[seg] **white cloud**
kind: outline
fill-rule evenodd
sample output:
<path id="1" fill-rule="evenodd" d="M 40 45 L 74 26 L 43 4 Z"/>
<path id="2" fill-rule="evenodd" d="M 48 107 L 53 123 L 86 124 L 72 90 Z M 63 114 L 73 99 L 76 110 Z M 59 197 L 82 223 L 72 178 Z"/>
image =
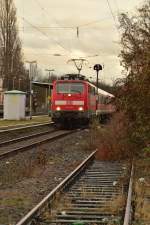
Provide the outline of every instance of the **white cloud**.
<path id="1" fill-rule="evenodd" d="M 20 35 L 23 45 L 25 59 L 35 60 L 36 59 L 42 68 L 49 67 L 54 67 L 56 72 L 61 73 L 76 71 L 76 69 L 71 65 L 66 63 L 69 58 L 79 56 L 86 57 L 86 56 L 98 54 L 98 57 L 88 58 L 90 66 L 96 63 L 105 63 L 105 68 L 101 75 L 106 81 L 110 82 L 121 74 L 121 69 L 118 57 L 120 49 L 119 45 L 115 42 L 119 42 L 119 36 L 106 0 L 37 0 L 14 0 L 17 8 L 18 22 L 20 30 Z M 110 3 L 115 16 L 117 15 L 118 10 L 130 11 L 142 1 L 140 0 L 131 0 L 127 2 L 123 0 L 109 0 Z M 84 67 L 83 73 L 88 75 L 93 74 L 94 77 L 94 71 L 91 71 L 88 67 Z M 74 29 L 49 29 L 46 27 L 74 27 Z M 79 38 L 77 38 L 77 33 L 76 26 L 81 26 L 79 29 Z M 56 53 L 63 55 L 62 57 L 51 56 Z M 97 21 L 97 24 L 92 22 Z M 38 27 L 36 30 L 34 26 Z"/>

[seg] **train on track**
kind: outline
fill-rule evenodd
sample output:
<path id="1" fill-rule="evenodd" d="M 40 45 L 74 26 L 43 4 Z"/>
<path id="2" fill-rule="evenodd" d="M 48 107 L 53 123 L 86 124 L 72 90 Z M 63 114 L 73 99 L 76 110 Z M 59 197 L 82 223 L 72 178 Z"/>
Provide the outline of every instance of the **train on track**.
<path id="1" fill-rule="evenodd" d="M 89 122 L 93 118 L 97 117 L 101 120 L 108 118 L 115 110 L 112 104 L 112 100 L 113 100 L 115 96 L 103 90 L 98 88 L 87 80 L 86 81 L 85 76 L 81 75 L 72 74 L 68 74 L 55 81 L 54 80 L 51 101 L 51 114 L 52 120 L 57 124 L 61 124 L 78 123 L 85 124 Z"/>

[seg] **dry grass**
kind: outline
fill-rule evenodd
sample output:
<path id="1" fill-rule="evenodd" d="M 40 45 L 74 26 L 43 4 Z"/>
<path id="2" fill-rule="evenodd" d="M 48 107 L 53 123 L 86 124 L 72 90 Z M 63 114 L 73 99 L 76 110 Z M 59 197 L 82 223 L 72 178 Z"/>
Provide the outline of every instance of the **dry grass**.
<path id="1" fill-rule="evenodd" d="M 17 211 L 20 212 L 20 215 L 23 215 L 22 212 L 25 208 L 29 208 L 31 204 L 31 199 L 26 195 L 22 193 L 20 194 L 17 190 L 15 191 L 7 190 L 9 191 L 4 190 L 0 195 L 0 223 L 1 225 L 5 225 L 7 224 L 12 225 L 17 224 L 13 221 L 18 220 L 18 217 L 17 220 L 14 212 L 16 211 L 13 209 L 17 208 Z M 10 213 L 11 212 L 13 213 Z"/>
<path id="2" fill-rule="evenodd" d="M 135 187 L 135 198 L 134 200 L 136 208 L 135 207 L 135 212 L 134 217 L 136 222 L 139 223 L 143 224 L 148 225 L 147 222 L 148 220 L 150 223 L 150 203 L 146 197 L 146 196 L 150 196 L 150 186 L 148 186 L 145 184 L 139 184 L 139 182 L 136 182 Z"/>
<path id="3" fill-rule="evenodd" d="M 23 158 L 18 162 L 19 161 L 7 161 L 5 165 L 5 169 L 3 169 L 3 173 L 0 174 L 0 183 L 3 184 L 12 184 L 24 178 L 30 178 L 39 175 L 43 170 L 47 164 L 48 163 L 47 156 L 47 155 L 44 149 L 40 148 L 42 147 L 40 146 L 38 147 L 37 148 L 37 153 L 36 153 L 34 158 L 27 159 Z"/>
<path id="4" fill-rule="evenodd" d="M 102 213 L 107 212 L 113 215 L 111 219 L 109 220 L 107 225 L 121 225 L 121 216 L 124 209 L 125 203 L 125 197 L 123 193 L 121 193 L 117 196 L 115 196 L 110 200 L 108 201 L 106 198 L 106 205 L 95 209 L 95 212 Z M 56 219 L 56 215 L 59 213 L 63 215 L 65 215 L 65 214 L 67 210 L 73 208 L 73 198 L 65 196 L 66 195 L 61 196 L 61 193 L 60 193 L 56 195 L 56 196 L 53 203 L 53 207 L 42 216 L 42 217 L 46 223 L 50 223 L 49 222 Z M 88 190 L 88 193 L 84 187 L 84 183 L 82 186 L 82 183 L 80 187 L 81 193 L 80 197 L 84 199 L 89 199 L 95 196 L 95 195 L 91 190 L 91 194 Z M 100 188 L 99 192 L 103 193 L 103 190 L 104 189 Z M 92 211 L 94 212 L 94 207 Z M 118 188 L 118 186 L 115 187 Z M 80 218 L 77 219 L 80 220 Z M 107 215 L 106 218 L 107 220 Z"/>
<path id="5" fill-rule="evenodd" d="M 62 215 L 65 214 L 64 208 L 69 209 L 72 207 L 72 203 L 70 198 L 67 198 L 65 195 L 61 196 L 61 193 L 57 193 L 54 200 L 53 201 L 52 205 L 54 206 L 49 210 L 49 212 L 47 211 L 44 213 L 42 217 L 44 218 L 44 221 L 50 221 L 55 219 L 57 214 L 57 213 L 61 213 Z"/>
<path id="6" fill-rule="evenodd" d="M 135 163 L 135 169 L 134 188 L 134 196 L 133 200 L 135 208 L 134 219 L 134 225 L 150 225 L 150 201 L 147 199 L 150 198 L 150 169 L 149 171 L 150 165 L 150 159 L 148 158 L 145 159 L 136 160 Z"/>
<path id="7" fill-rule="evenodd" d="M 119 195 L 115 197 L 109 202 L 107 202 L 106 208 L 103 208 L 106 210 L 103 210 L 111 213 L 111 214 L 116 215 L 120 215 L 124 209 L 125 204 L 126 200 L 125 202 L 126 199 L 124 195 L 122 194 Z"/>
<path id="8" fill-rule="evenodd" d="M 102 126 L 96 120 L 91 126 L 90 133 L 90 137 L 88 145 L 89 145 L 89 148 L 94 149 L 98 149 L 97 158 L 97 159 L 104 160 L 116 160 L 123 159 L 132 158 L 132 151 L 130 151 L 129 147 L 128 138 L 128 134 L 125 123 L 126 119 L 123 113 L 116 113 L 108 125 Z"/>
<path id="9" fill-rule="evenodd" d="M 50 117 L 46 116 L 39 116 L 37 117 L 33 117 L 32 120 L 30 120 L 27 118 L 23 120 L 18 120 L 20 121 L 16 120 L 0 120 L 0 127 L 9 126 L 24 125 L 28 125 L 32 124 L 48 122 L 50 121 Z"/>

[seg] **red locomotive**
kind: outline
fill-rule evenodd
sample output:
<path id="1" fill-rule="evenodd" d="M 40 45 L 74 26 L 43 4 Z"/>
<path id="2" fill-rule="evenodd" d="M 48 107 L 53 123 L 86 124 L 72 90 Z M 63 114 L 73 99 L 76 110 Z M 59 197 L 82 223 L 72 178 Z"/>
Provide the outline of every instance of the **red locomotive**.
<path id="1" fill-rule="evenodd" d="M 68 75 L 64 76 L 61 80 L 54 81 L 51 102 L 51 112 L 52 120 L 56 123 L 66 124 L 68 122 L 76 122 L 86 123 L 90 121 L 90 119 L 91 119 L 97 116 L 101 118 L 111 115 L 114 110 L 113 106 L 111 104 L 111 100 L 115 97 L 111 94 L 100 89 L 98 89 L 98 95 L 97 93 L 97 89 L 95 85 L 86 80 L 84 76 L 80 76 L 71 74 L 73 75 Z"/>

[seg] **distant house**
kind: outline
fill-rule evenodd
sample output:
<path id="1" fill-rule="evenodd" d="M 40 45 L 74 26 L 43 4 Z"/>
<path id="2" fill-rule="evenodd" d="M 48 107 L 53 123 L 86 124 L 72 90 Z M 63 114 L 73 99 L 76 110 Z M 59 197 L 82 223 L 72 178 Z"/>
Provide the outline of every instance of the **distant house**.
<path id="1" fill-rule="evenodd" d="M 32 100 L 33 102 L 32 108 L 33 108 L 34 113 L 46 113 L 50 111 L 49 98 L 50 94 L 51 96 L 52 83 L 38 82 L 32 82 L 33 96 Z M 3 104 L 4 92 L 8 90 L 7 89 L 3 87 L 7 84 L 4 79 L 0 77 L 0 117 L 3 113 Z M 9 84 L 12 84 L 10 90 L 13 90 L 13 86 L 14 86 L 16 90 L 17 90 L 20 85 L 19 86 L 19 80 L 16 80 L 18 79 L 10 81 L 9 79 Z M 29 91 L 28 87 L 25 86 L 26 84 L 25 82 L 24 88 L 25 93 L 26 91 L 27 97 L 26 101 L 27 109 L 29 106 Z M 22 81 L 21 79 L 22 83 L 20 83 L 23 87 L 23 79 Z"/>

